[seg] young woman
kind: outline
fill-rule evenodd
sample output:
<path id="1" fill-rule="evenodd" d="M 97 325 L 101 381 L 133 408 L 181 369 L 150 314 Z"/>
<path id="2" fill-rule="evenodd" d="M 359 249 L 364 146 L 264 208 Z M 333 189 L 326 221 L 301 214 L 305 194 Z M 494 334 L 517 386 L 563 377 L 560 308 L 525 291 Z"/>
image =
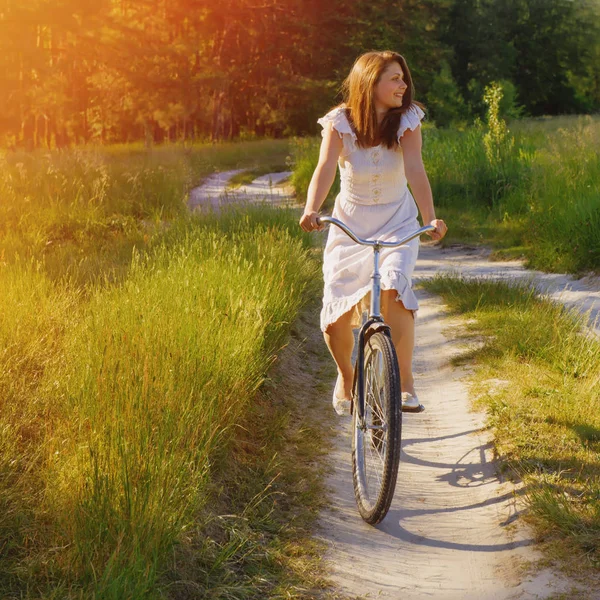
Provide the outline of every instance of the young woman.
<path id="1" fill-rule="evenodd" d="M 317 221 L 318 213 L 333 183 L 338 165 L 340 170 L 341 190 L 335 201 L 333 216 L 344 222 L 361 237 L 392 241 L 411 233 L 420 226 L 417 220 L 419 210 L 423 222 L 437 228 L 429 234 L 435 240 L 441 239 L 447 232 L 446 223 L 436 218 L 430 185 L 423 164 L 421 153 L 422 142 L 420 122 L 424 115 L 421 105 L 413 100 L 413 86 L 406 60 L 394 51 L 368 52 L 358 58 L 343 85 L 344 102 L 317 121 L 323 126 L 319 161 L 311 180 L 304 212 L 299 224 L 306 232 L 318 229 Z M 352 328 L 359 325 L 360 307 L 371 288 L 372 249 L 356 244 L 338 228 L 330 227 L 324 255 L 324 291 L 321 325 L 325 340 L 338 368 L 338 376 L 333 395 L 333 404 L 338 414 L 349 414 L 353 379 L 351 357 L 354 340 Z M 411 280 L 420 242 L 416 239 L 406 245 L 395 249 L 384 249 L 381 254 L 381 311 L 390 326 L 400 368 L 403 410 L 419 410 L 419 401 L 415 393 L 412 366 L 414 339 L 414 313 L 419 306 L 411 287 Z"/>

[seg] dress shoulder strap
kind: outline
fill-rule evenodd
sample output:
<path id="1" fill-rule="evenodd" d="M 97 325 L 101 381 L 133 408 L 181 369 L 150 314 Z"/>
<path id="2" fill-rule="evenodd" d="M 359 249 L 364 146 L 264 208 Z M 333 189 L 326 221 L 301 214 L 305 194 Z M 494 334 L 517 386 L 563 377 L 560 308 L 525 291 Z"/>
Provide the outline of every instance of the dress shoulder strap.
<path id="1" fill-rule="evenodd" d="M 321 134 L 324 135 L 325 129 L 330 124 L 342 139 L 344 144 L 344 149 L 343 154 L 346 156 L 357 149 L 356 143 L 357 137 L 347 117 L 346 109 L 343 105 L 335 108 L 330 111 L 325 115 L 316 121 L 323 127 Z"/>

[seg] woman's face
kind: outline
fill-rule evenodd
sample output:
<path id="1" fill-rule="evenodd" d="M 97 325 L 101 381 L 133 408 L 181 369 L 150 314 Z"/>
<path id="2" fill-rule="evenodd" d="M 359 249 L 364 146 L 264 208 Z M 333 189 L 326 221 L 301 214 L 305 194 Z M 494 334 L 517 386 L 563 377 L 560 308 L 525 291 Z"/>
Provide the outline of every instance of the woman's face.
<path id="1" fill-rule="evenodd" d="M 387 110 L 391 108 L 398 108 L 402 106 L 402 98 L 408 86 L 403 80 L 404 74 L 399 63 L 393 62 L 388 65 L 382 73 L 380 78 L 374 89 L 374 97 L 376 109 Z"/>

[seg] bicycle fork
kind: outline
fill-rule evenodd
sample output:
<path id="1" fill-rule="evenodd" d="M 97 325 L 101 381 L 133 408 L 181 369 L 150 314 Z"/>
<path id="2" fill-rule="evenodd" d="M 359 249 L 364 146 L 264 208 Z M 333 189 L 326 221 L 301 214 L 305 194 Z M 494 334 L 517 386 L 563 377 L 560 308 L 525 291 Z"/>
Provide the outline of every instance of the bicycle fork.
<path id="1" fill-rule="evenodd" d="M 381 276 L 379 270 L 379 257 L 381 246 L 374 244 L 374 269 L 371 277 L 372 285 L 370 304 L 370 310 L 368 319 L 363 325 L 360 330 L 358 340 L 358 348 L 354 378 L 354 389 L 352 411 L 358 408 L 359 427 L 363 430 L 367 429 L 364 422 L 365 393 L 364 378 L 364 354 L 365 346 L 371 336 L 380 330 L 391 338 L 391 327 L 384 322 L 380 312 L 380 308 Z"/>

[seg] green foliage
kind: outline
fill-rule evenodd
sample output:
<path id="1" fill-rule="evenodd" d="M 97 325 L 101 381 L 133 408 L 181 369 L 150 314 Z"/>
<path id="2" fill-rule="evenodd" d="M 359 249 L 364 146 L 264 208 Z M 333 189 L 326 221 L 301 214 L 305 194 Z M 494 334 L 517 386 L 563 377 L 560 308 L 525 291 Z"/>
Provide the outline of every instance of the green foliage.
<path id="1" fill-rule="evenodd" d="M 600 50 L 600 7 L 596 1 L 575 2 L 564 0 L 509 0 L 503 3 L 492 0 L 454 0 L 441 32 L 443 42 L 454 49 L 451 62 L 452 70 L 461 91 L 474 115 L 483 117 L 486 108 L 481 104 L 483 89 L 493 81 L 511 81 L 517 90 L 518 104 L 523 105 L 526 113 L 534 115 L 587 112 L 597 110 L 600 101 L 597 69 L 591 66 L 597 63 Z"/>
<path id="2" fill-rule="evenodd" d="M 524 107 L 518 104 L 517 97 L 517 90 L 515 85 L 509 80 L 502 80 L 497 83 L 502 88 L 502 96 L 499 103 L 498 110 L 500 116 L 504 118 L 514 119 L 518 119 L 523 117 L 525 113 Z"/>
<path id="3" fill-rule="evenodd" d="M 486 157 L 491 167 L 503 178 L 505 177 L 505 163 L 510 159 L 514 145 L 514 141 L 513 137 L 509 135 L 505 121 L 499 116 L 500 102 L 503 96 L 503 91 L 501 86 L 497 83 L 493 83 L 489 86 L 485 88 L 483 102 L 488 106 L 487 121 L 488 130 L 483 137 Z"/>
<path id="4" fill-rule="evenodd" d="M 287 233 L 244 220 L 227 232 L 216 221 L 213 226 L 189 229 L 181 241 L 162 246 L 145 260 L 136 261 L 122 286 L 94 293 L 80 323 L 71 328 L 64 342 L 71 360 L 46 373 L 47 380 L 61 382 L 52 396 L 62 399 L 57 434 L 71 441 L 53 462 L 45 494 L 52 500 L 49 509 L 74 520 L 64 543 L 74 542 L 75 555 L 91 581 L 94 568 L 110 586 L 120 577 L 144 583 L 189 524 L 198 505 L 202 501 L 208 469 L 244 414 L 246 405 L 263 378 L 274 352 L 279 349 L 286 327 L 299 308 L 314 268 L 301 244 Z M 227 271 L 227 284 L 223 285 L 223 273 Z M 102 582 L 97 592 L 104 595 Z"/>
<path id="5" fill-rule="evenodd" d="M 301 500 L 320 483 L 300 484 L 302 460 L 278 461 L 288 430 L 289 408 L 277 397 L 257 396 L 301 306 L 316 294 L 318 268 L 309 237 L 299 229 L 295 211 L 257 209 L 191 217 L 184 206 L 188 188 L 215 170 L 240 167 L 255 169 L 282 162 L 288 150 L 286 141 L 262 141 L 253 143 L 154 148 L 151 152 L 135 146 L 4 156 L 0 185 L 5 198 L 0 236 L 0 394 L 3 400 L 3 422 L 0 431 L 0 527 L 2 531 L 0 589 L 1 598 L 163 598 L 185 583 L 201 594 L 232 598 L 241 590 L 260 598 L 277 590 L 289 598 L 310 582 L 316 569 L 304 572 L 312 549 L 298 537 L 311 510 L 288 498 L 288 492 Z M 291 447 L 318 454 L 294 439 Z"/>
<path id="6" fill-rule="evenodd" d="M 26 3 L 7 3 L 0 16 L 3 34 L 0 38 L 0 144 L 25 149 L 63 147 L 75 144 L 143 141 L 147 146 L 162 142 L 262 138 L 315 133 L 315 119 L 339 100 L 339 86 L 358 54 L 373 49 L 394 49 L 406 56 L 413 74 L 418 98 L 427 98 L 437 123 L 445 125 L 469 117 L 483 117 L 482 92 L 493 81 L 511 81 L 515 87 L 515 103 L 532 115 L 599 111 L 600 91 L 597 66 L 600 53 L 600 21 L 597 2 L 557 0 L 421 0 L 417 2 L 390 3 L 383 0 L 335 0 L 318 8 L 299 0 L 268 1 L 258 9 L 251 0 L 226 0 L 217 3 L 198 0 L 99 2 L 89 5 L 77 0 L 31 0 Z"/>
<path id="7" fill-rule="evenodd" d="M 487 132 L 481 127 L 469 128 L 465 132 L 428 130 L 425 135 L 424 158 L 436 203 L 451 225 L 447 242 L 487 243 L 502 250 L 501 256 L 526 257 L 530 267 L 553 272 L 578 272 L 600 269 L 598 226 L 600 199 L 597 190 L 600 165 L 599 138 L 600 122 L 592 117 L 513 121 L 509 132 L 495 108 Z"/>
<path id="8" fill-rule="evenodd" d="M 588 117 L 580 119 L 571 127 L 558 128 L 556 132 L 548 136 L 545 147 L 539 149 L 535 156 L 530 190 L 531 198 L 531 229 L 528 236 L 531 245 L 530 262 L 532 266 L 561 272 L 577 272 L 600 269 L 600 195 L 598 191 L 598 182 L 600 178 L 600 122 Z"/>
<path id="9" fill-rule="evenodd" d="M 118 279 L 129 266 L 133 247 L 146 248 L 152 244 L 153 233 L 161 230 L 163 222 L 184 215 L 187 211 L 186 203 L 189 190 L 217 168 L 223 170 L 245 167 L 253 169 L 282 163 L 288 147 L 287 141 L 266 140 L 252 143 L 197 144 L 186 148 L 174 145 L 147 150 L 134 146 L 115 146 L 105 150 L 92 147 L 63 151 L 27 153 L 4 153 L 0 155 L 0 193 L 4 201 L 0 204 L 0 256 L 9 262 L 18 256 L 43 260 L 46 271 L 53 277 L 73 277 L 78 284 L 100 279 Z"/>
<path id="10" fill-rule="evenodd" d="M 466 106 L 459 89 L 454 79 L 449 65 L 447 61 L 443 61 L 439 72 L 433 79 L 427 95 L 427 105 L 437 126 L 443 127 L 455 124 L 459 124 L 467 120 L 468 114 Z"/>
<path id="11" fill-rule="evenodd" d="M 180 543 L 210 496 L 211 469 L 223 459 L 252 399 L 301 305 L 314 294 L 316 264 L 309 254 L 306 237 L 298 230 L 296 213 L 229 213 L 224 219 L 177 219 L 164 234 L 162 242 L 144 254 L 137 253 L 119 286 L 94 285 L 84 297 L 76 287 L 52 284 L 38 263 L 5 265 L 0 271 L 3 293 L 1 343 L 6 350 L 1 357 L 0 384 L 5 402 L 0 450 L 0 462 L 6 474 L 0 485 L 3 527 L 10 537 L 3 551 L 2 597 L 23 591 L 40 577 L 51 587 L 64 585 L 72 591 L 63 597 L 77 597 L 76 589 L 104 598 L 159 597 L 160 582 L 175 546 Z"/>

